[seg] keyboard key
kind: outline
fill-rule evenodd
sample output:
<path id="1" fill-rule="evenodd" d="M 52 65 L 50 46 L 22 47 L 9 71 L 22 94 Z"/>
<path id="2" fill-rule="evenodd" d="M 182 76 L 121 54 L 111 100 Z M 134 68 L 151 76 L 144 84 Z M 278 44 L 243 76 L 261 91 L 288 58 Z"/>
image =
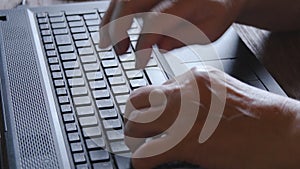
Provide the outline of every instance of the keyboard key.
<path id="1" fill-rule="evenodd" d="M 119 86 L 112 86 L 112 89 L 113 93 L 117 95 L 118 94 L 129 94 L 129 90 L 127 86 L 126 85 L 123 85 Z"/>
<path id="2" fill-rule="evenodd" d="M 91 104 L 91 100 L 90 100 L 89 96 L 84 96 L 80 97 L 77 97 L 73 98 L 75 106 L 81 106 L 90 105 Z"/>
<path id="3" fill-rule="evenodd" d="M 94 116 L 90 116 L 86 117 L 83 117 L 79 118 L 79 120 L 81 127 L 86 127 L 97 126 L 98 124 L 97 118 Z"/>
<path id="4" fill-rule="evenodd" d="M 54 50 L 55 49 L 54 44 L 45 44 L 45 49 L 48 50 Z"/>
<path id="5" fill-rule="evenodd" d="M 117 68 L 113 68 L 105 69 L 105 72 L 108 77 L 114 76 L 118 76 L 122 75 L 121 69 L 119 67 Z"/>
<path id="6" fill-rule="evenodd" d="M 86 31 L 87 30 L 83 27 L 73 27 L 75 28 L 71 28 L 71 31 L 73 34 L 78 33 L 85 33 Z"/>
<path id="7" fill-rule="evenodd" d="M 100 163 L 94 163 L 93 166 L 94 169 L 114 169 L 114 168 L 111 162 L 102 162 Z"/>
<path id="8" fill-rule="evenodd" d="M 67 77 L 69 78 L 80 77 L 82 76 L 81 70 L 79 69 L 74 69 L 72 70 L 68 70 L 65 72 Z"/>
<path id="9" fill-rule="evenodd" d="M 79 116 L 89 116 L 94 115 L 94 110 L 92 106 L 86 106 L 82 107 L 76 107 L 78 117 Z"/>
<path id="10" fill-rule="evenodd" d="M 91 81 L 90 83 L 90 87 L 92 90 L 99 89 L 105 89 L 106 88 L 106 84 L 105 81 L 101 80 L 99 81 Z"/>
<path id="11" fill-rule="evenodd" d="M 130 71 L 126 71 L 127 78 L 130 79 L 138 79 L 143 78 L 143 74 L 142 71 L 138 70 L 132 70 Z"/>
<path id="12" fill-rule="evenodd" d="M 85 163 L 86 162 L 86 158 L 84 154 L 85 153 L 75 153 L 74 155 L 73 153 L 74 162 L 77 163 Z"/>
<path id="13" fill-rule="evenodd" d="M 63 12 L 51 12 L 53 13 L 49 13 L 48 15 L 50 18 L 53 17 L 59 17 L 63 16 Z"/>
<path id="14" fill-rule="evenodd" d="M 80 141 L 80 138 L 78 133 L 69 133 L 68 136 L 68 140 L 71 142 L 75 142 Z"/>
<path id="15" fill-rule="evenodd" d="M 73 22 L 69 22 L 68 21 L 69 27 L 73 28 L 71 27 L 82 27 L 83 26 L 83 22 L 81 21 L 71 21 Z"/>
<path id="16" fill-rule="evenodd" d="M 69 53 L 74 52 L 74 47 L 70 45 L 65 45 L 67 46 L 59 46 L 58 48 L 60 53 Z"/>
<path id="17" fill-rule="evenodd" d="M 50 20 L 51 23 L 55 23 L 64 22 L 65 21 L 64 17 L 51 17 Z"/>
<path id="18" fill-rule="evenodd" d="M 71 94 L 74 96 L 78 96 L 87 95 L 88 93 L 87 88 L 85 87 L 77 87 L 75 88 L 71 88 Z"/>
<path id="19" fill-rule="evenodd" d="M 43 42 L 46 43 L 53 43 L 53 40 L 51 36 L 44 36 L 43 38 Z"/>
<path id="20" fill-rule="evenodd" d="M 67 16 L 67 21 L 70 21 L 68 22 L 73 21 L 80 21 L 81 19 L 82 18 L 78 15 L 74 15 L 76 16 Z"/>
<path id="21" fill-rule="evenodd" d="M 114 104 L 113 106 L 113 103 L 111 99 L 101 99 L 103 100 L 98 100 L 97 99 L 96 104 L 99 109 L 102 109 L 113 108 Z"/>
<path id="22" fill-rule="evenodd" d="M 124 141 L 119 141 L 117 142 L 111 142 L 110 145 L 111 149 L 113 153 L 117 153 L 122 152 L 129 151 L 129 148 L 125 145 Z"/>
<path id="23" fill-rule="evenodd" d="M 163 70 L 158 69 L 160 68 L 154 67 L 156 68 L 152 67 L 154 68 L 145 68 L 146 75 L 147 75 L 152 85 L 160 85 L 164 83 L 167 79 L 162 71 Z"/>
<path id="24" fill-rule="evenodd" d="M 110 158 L 109 153 L 107 151 L 103 150 L 93 150 L 95 151 L 90 151 L 89 154 L 90 158 L 92 162 L 104 161 L 108 161 Z"/>
<path id="25" fill-rule="evenodd" d="M 63 23 L 55 23 L 51 24 L 52 28 L 55 29 L 66 28 L 67 26 L 65 22 L 61 22 Z"/>
<path id="26" fill-rule="evenodd" d="M 57 55 L 55 50 L 51 50 L 47 51 L 47 57 L 56 57 Z"/>
<path id="27" fill-rule="evenodd" d="M 80 143 L 72 143 L 70 144 L 71 148 L 71 151 L 74 152 L 82 152 L 83 150 L 82 144 Z"/>
<path id="28" fill-rule="evenodd" d="M 135 69 L 135 62 L 125 62 L 123 63 L 122 64 L 124 69 L 127 70 L 131 70 Z"/>
<path id="29" fill-rule="evenodd" d="M 79 40 L 81 41 L 76 41 L 75 44 L 78 48 L 83 47 L 90 47 L 91 45 L 90 41 L 88 40 Z"/>
<path id="30" fill-rule="evenodd" d="M 86 73 L 86 76 L 88 80 L 102 80 L 103 78 L 103 76 L 101 72 L 88 72 L 90 73 Z"/>
<path id="31" fill-rule="evenodd" d="M 41 30 L 48 30 L 50 28 L 48 24 L 41 24 L 39 25 Z"/>
<path id="32" fill-rule="evenodd" d="M 79 55 L 90 55 L 94 54 L 93 49 L 89 47 L 87 48 L 79 48 L 78 51 Z"/>
<path id="33" fill-rule="evenodd" d="M 70 113 L 72 110 L 70 105 L 61 105 L 61 109 L 62 113 Z"/>
<path id="34" fill-rule="evenodd" d="M 99 36 L 99 32 L 95 32 L 91 33 L 91 36 L 94 44 L 98 44 L 100 40 Z"/>
<path id="35" fill-rule="evenodd" d="M 122 62 L 135 61 L 135 55 L 131 53 L 127 54 L 124 54 L 119 56 L 120 61 Z"/>
<path id="36" fill-rule="evenodd" d="M 94 127 L 82 128 L 82 131 L 85 138 L 98 137 L 96 136 L 100 137 L 101 135 L 101 131 L 100 127 L 96 126 L 98 127 Z"/>
<path id="37" fill-rule="evenodd" d="M 63 114 L 63 118 L 64 122 L 68 123 L 72 122 L 76 122 L 75 121 L 74 117 L 72 113 L 67 113 L 69 114 Z"/>
<path id="38" fill-rule="evenodd" d="M 124 133 L 123 135 L 124 131 L 122 130 L 110 130 L 112 131 L 107 131 L 106 133 L 108 138 L 110 141 L 123 140 L 124 138 Z"/>
<path id="39" fill-rule="evenodd" d="M 69 85 L 72 87 L 76 87 L 83 86 L 85 84 L 83 79 L 81 78 L 71 78 L 73 79 L 68 79 Z"/>
<path id="40" fill-rule="evenodd" d="M 85 142 L 86 140 L 86 145 L 88 150 L 97 149 L 104 148 L 105 146 L 105 142 L 103 138 L 97 137 L 99 138 L 86 139 Z"/>
<path id="41" fill-rule="evenodd" d="M 128 169 L 132 168 L 131 165 L 131 160 L 128 156 L 130 155 L 126 156 L 116 155 L 113 157 L 115 157 L 115 161 L 118 169 Z"/>
<path id="42" fill-rule="evenodd" d="M 120 111 L 122 112 L 119 112 L 123 115 L 124 115 L 126 106 L 124 105 L 119 105 Z"/>
<path id="43" fill-rule="evenodd" d="M 120 120 L 118 119 L 111 119 L 107 120 L 103 120 L 103 124 L 105 129 L 121 129 L 122 126 Z"/>
<path id="44" fill-rule="evenodd" d="M 87 14 L 82 17 L 86 20 L 94 20 L 99 18 L 98 15 L 99 14 Z"/>
<path id="45" fill-rule="evenodd" d="M 133 79 L 135 80 L 130 80 L 130 84 L 132 88 L 136 88 L 146 86 L 147 84 L 146 80 L 144 79 Z"/>
<path id="46" fill-rule="evenodd" d="M 58 64 L 59 63 L 58 58 L 54 57 L 50 57 L 52 58 L 48 58 L 49 65 L 50 64 Z"/>
<path id="47" fill-rule="evenodd" d="M 77 131 L 77 127 L 75 123 L 69 123 L 65 124 L 66 131 L 68 132 L 72 132 Z"/>
<path id="48" fill-rule="evenodd" d="M 42 36 L 47 36 L 51 35 L 51 31 L 49 30 L 42 30 L 41 32 Z"/>
<path id="49" fill-rule="evenodd" d="M 105 110 L 101 110 L 99 111 L 100 115 L 100 116 L 102 119 L 117 118 L 118 116 L 118 114 L 116 110 L 114 109 L 107 109 Z"/>
<path id="50" fill-rule="evenodd" d="M 73 34 L 73 36 L 76 41 L 79 40 L 88 40 L 88 37 L 86 33 L 81 33 L 77 34 Z"/>
<path id="51" fill-rule="evenodd" d="M 115 58 L 115 54 L 111 51 L 107 51 L 103 52 L 99 52 L 98 54 L 100 59 L 103 60 L 110 59 L 114 59 Z"/>
<path id="52" fill-rule="evenodd" d="M 44 18 L 48 15 L 47 14 L 43 12 L 44 13 L 38 13 L 37 16 L 39 18 Z"/>
<path id="53" fill-rule="evenodd" d="M 95 99 L 105 99 L 110 97 L 110 95 L 108 91 L 106 90 L 95 90 L 94 92 L 93 90 L 93 95 Z"/>
<path id="54" fill-rule="evenodd" d="M 67 35 L 59 35 L 55 36 L 55 37 L 57 45 L 70 45 L 71 43 L 71 38 Z"/>
<path id="55" fill-rule="evenodd" d="M 102 64 L 104 68 L 109 68 L 118 67 L 118 62 L 115 60 L 106 60 L 102 61 Z"/>
<path id="56" fill-rule="evenodd" d="M 60 72 L 53 72 L 52 74 L 52 78 L 55 79 L 61 79 L 62 77 L 62 73 Z"/>
<path id="57" fill-rule="evenodd" d="M 64 28 L 62 29 L 53 29 L 53 34 L 56 35 L 61 35 L 68 34 L 68 30 Z"/>
<path id="58" fill-rule="evenodd" d="M 125 84 L 125 79 L 121 76 L 117 77 L 110 77 L 109 79 L 109 83 L 112 85 L 120 85 Z"/>
<path id="59" fill-rule="evenodd" d="M 130 95 L 118 95 L 120 96 L 116 96 L 116 100 L 118 104 L 125 104 L 126 103 L 129 96 Z"/>
<path id="60" fill-rule="evenodd" d="M 88 29 L 90 32 L 99 32 L 99 26 L 89 26 Z"/>
<path id="61" fill-rule="evenodd" d="M 89 169 L 89 168 L 88 164 L 78 164 L 80 165 L 76 165 L 76 169 Z"/>
<path id="62" fill-rule="evenodd" d="M 55 87 L 64 87 L 64 85 L 65 85 L 63 80 L 54 80 L 54 83 Z"/>
<path id="63" fill-rule="evenodd" d="M 77 61 L 67 61 L 69 62 L 64 62 L 63 65 L 64 69 L 74 69 L 79 68 L 79 65 Z"/>
<path id="64" fill-rule="evenodd" d="M 99 71 L 100 70 L 100 66 L 99 63 L 93 63 L 89 64 L 84 64 L 83 66 L 85 71 L 88 72 L 93 71 L 96 72 L 94 71 Z"/>
<path id="65" fill-rule="evenodd" d="M 81 56 L 81 59 L 82 63 L 86 64 L 87 63 L 95 63 L 97 61 L 95 56 L 94 55 L 91 55 L 87 56 Z"/>
<path id="66" fill-rule="evenodd" d="M 100 20 L 99 19 L 97 20 L 88 20 L 85 22 L 87 26 L 96 26 L 100 25 Z"/>
<path id="67" fill-rule="evenodd" d="M 64 61 L 73 61 L 77 59 L 75 53 L 67 53 L 65 54 L 61 54 L 61 59 Z"/>
<path id="68" fill-rule="evenodd" d="M 67 90 L 64 88 L 57 88 L 56 91 L 57 95 L 67 95 Z"/>

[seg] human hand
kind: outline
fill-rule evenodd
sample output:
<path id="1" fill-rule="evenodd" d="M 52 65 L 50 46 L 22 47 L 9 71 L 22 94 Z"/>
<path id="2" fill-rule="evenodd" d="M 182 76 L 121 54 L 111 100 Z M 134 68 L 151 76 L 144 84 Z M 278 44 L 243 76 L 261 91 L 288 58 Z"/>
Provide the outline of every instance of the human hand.
<path id="1" fill-rule="evenodd" d="M 298 144 L 292 133 L 293 126 L 297 111 L 292 111 L 285 105 L 298 105 L 299 109 L 299 103 L 293 102 L 287 98 L 279 96 L 254 88 L 239 81 L 218 70 L 209 67 L 207 70 L 195 69 L 160 86 L 152 86 L 141 88 L 133 92 L 126 106 L 125 120 L 125 133 L 126 137 L 125 142 L 133 152 L 132 159 L 133 166 L 138 169 L 149 169 L 163 163 L 174 161 L 181 161 L 195 164 L 210 169 L 210 168 L 235 169 L 242 168 L 246 169 L 258 168 L 262 169 L 267 168 L 295 168 L 300 167 L 296 159 L 294 167 L 291 163 L 296 155 L 293 146 L 298 147 Z M 201 134 L 207 124 L 208 121 L 218 123 L 216 130 L 213 133 L 205 142 L 201 143 Z M 146 143 L 144 138 L 150 138 L 155 137 Z M 210 112 L 210 110 L 218 111 L 223 110 L 220 114 L 216 112 Z M 226 91 L 224 96 L 222 91 Z M 157 137 L 160 134 L 164 135 Z M 220 121 L 217 120 L 221 117 Z"/>
<path id="2" fill-rule="evenodd" d="M 161 13 L 147 13 L 143 15 L 144 23 L 142 31 L 137 43 L 136 64 L 137 68 L 144 68 L 150 57 L 153 45 L 156 44 L 159 48 L 167 51 L 176 48 L 192 44 L 206 44 L 216 40 L 220 37 L 235 20 L 243 6 L 244 0 L 181 0 L 173 1 L 171 0 L 166 2 L 169 3 L 167 8 L 160 9 Z M 117 53 L 122 54 L 127 51 L 130 43 L 128 38 L 127 31 L 131 27 L 133 17 L 140 16 L 144 12 L 149 12 L 163 1 L 161 0 L 113 0 L 101 24 L 100 35 L 100 47 L 105 48 L 110 45 L 114 45 Z M 114 21 L 110 25 L 110 21 Z"/>

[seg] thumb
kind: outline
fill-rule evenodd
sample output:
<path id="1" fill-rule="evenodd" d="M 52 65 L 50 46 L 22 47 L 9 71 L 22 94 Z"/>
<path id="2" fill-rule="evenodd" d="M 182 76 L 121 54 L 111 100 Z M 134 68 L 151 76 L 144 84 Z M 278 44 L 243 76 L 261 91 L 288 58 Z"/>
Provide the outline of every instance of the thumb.
<path id="1" fill-rule="evenodd" d="M 146 142 L 135 151 L 132 156 L 132 163 L 134 168 L 139 169 L 151 169 L 161 164 L 167 163 L 175 160 L 175 155 L 177 154 L 173 151 L 177 151 L 174 149 L 169 149 L 169 141 L 172 141 L 167 137 L 169 136 L 165 136 L 163 137 L 157 138 Z"/>

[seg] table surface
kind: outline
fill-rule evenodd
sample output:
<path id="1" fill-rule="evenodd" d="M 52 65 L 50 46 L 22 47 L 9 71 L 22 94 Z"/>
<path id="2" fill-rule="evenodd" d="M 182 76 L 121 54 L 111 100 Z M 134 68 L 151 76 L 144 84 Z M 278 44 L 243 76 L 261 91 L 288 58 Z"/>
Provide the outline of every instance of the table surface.
<path id="1" fill-rule="evenodd" d="M 282 87 L 290 97 L 300 100 L 300 60 L 299 56 L 300 50 L 300 31 L 292 32 L 276 33 L 272 33 L 268 31 L 262 30 L 256 28 L 243 25 L 234 24 L 234 28 L 245 43 L 248 47 L 264 65 Z M 43 6 L 53 4 L 58 4 L 76 2 L 81 2 L 85 0 L 27 0 L 27 5 L 32 6 Z M 22 0 L 0 0 L 0 9 L 11 9 L 20 4 Z"/>

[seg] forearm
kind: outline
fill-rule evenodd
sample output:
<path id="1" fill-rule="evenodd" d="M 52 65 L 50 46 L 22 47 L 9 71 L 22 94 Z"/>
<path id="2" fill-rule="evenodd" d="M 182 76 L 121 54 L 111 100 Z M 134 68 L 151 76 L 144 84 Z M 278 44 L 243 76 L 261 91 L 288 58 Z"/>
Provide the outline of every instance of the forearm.
<path id="1" fill-rule="evenodd" d="M 296 30 L 300 30 L 300 0 L 246 0 L 243 7 L 241 12 L 236 22 L 244 24 L 250 25 L 269 30 L 274 31 L 283 31 Z"/>

